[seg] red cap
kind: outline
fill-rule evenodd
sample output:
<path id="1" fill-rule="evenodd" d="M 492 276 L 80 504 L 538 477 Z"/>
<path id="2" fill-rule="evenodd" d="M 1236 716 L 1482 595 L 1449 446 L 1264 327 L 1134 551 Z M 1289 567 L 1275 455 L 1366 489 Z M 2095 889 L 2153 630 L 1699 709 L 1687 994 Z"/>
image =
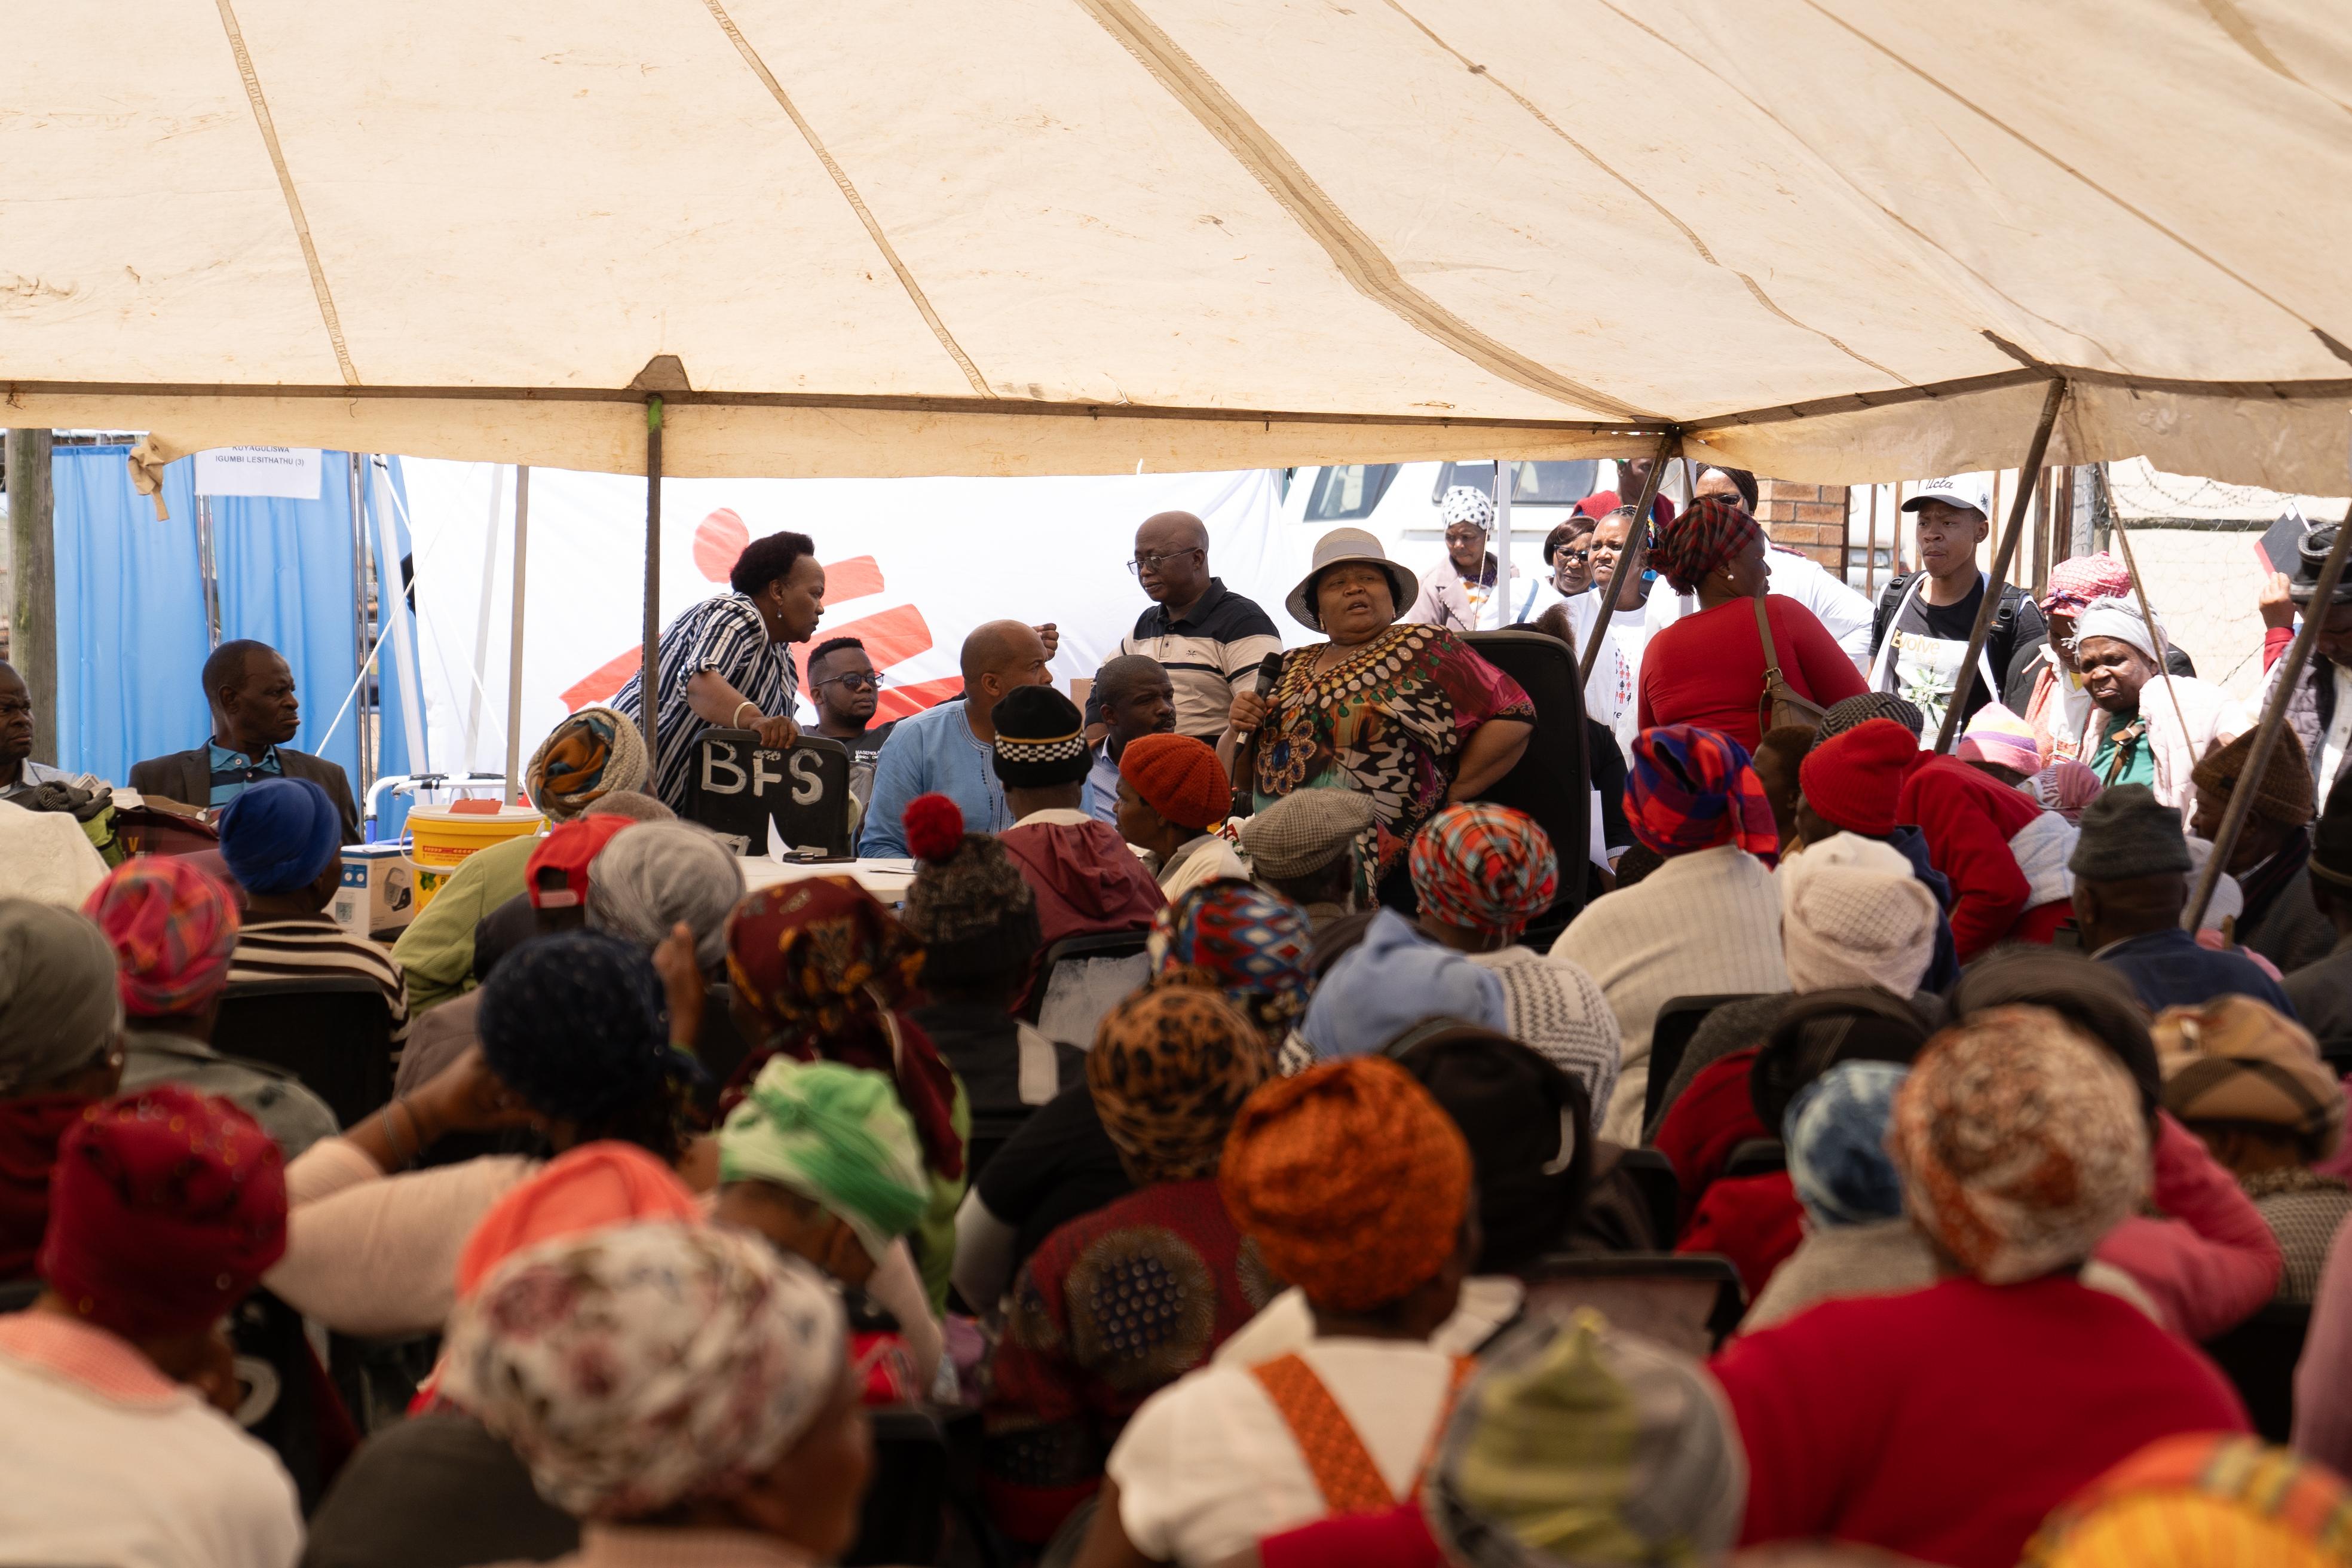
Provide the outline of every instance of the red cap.
<path id="1" fill-rule="evenodd" d="M 533 909 L 565 909 L 583 906 L 588 891 L 590 864 L 615 835 L 636 823 L 635 818 L 612 813 L 584 816 L 555 826 L 530 855 L 526 870 L 526 890 Z"/>
<path id="2" fill-rule="evenodd" d="M 1838 828 L 1874 837 L 1885 837 L 1896 827 L 1897 800 L 1905 779 L 1920 759 L 1919 741 L 1899 721 L 1876 718 L 1815 745 L 1801 764 L 1800 783 L 1805 800 L 1813 812 Z"/>
<path id="3" fill-rule="evenodd" d="M 202 1327 L 225 1313 L 285 1252 L 287 1199 L 281 1151 L 249 1116 L 228 1101 L 163 1083 L 88 1107 L 61 1140 L 50 1183 L 50 1213 L 37 1267 L 43 1279 L 78 1317 L 136 1341 Z"/>
<path id="4" fill-rule="evenodd" d="M 1618 493 L 1613 490 L 1595 491 L 1576 504 L 1572 510 L 1590 519 L 1598 519 L 1607 515 L 1622 505 Z"/>

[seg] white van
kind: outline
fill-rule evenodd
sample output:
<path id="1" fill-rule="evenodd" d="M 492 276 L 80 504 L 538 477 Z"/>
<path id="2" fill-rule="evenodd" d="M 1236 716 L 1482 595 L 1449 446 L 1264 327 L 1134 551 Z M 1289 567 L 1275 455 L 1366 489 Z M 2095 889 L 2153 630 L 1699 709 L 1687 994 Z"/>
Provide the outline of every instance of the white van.
<path id="1" fill-rule="evenodd" d="M 1307 541 L 1335 527 L 1354 526 L 1375 534 L 1390 555 L 1423 576 L 1444 567 L 1444 532 L 1437 504 L 1451 487 L 1466 486 L 1496 495 L 1494 460 L 1299 468 L 1293 471 L 1284 502 L 1284 521 L 1307 531 Z M 1540 557 L 1543 542 L 1578 502 L 1613 478 L 1615 465 L 1590 460 L 1514 462 L 1509 557 L 1514 587 L 1494 625 L 1507 625 L 1525 617 L 1522 611 L 1551 602 L 1542 589 L 1549 576 Z M 1500 556 L 1505 545 L 1498 534 L 1490 547 Z"/>

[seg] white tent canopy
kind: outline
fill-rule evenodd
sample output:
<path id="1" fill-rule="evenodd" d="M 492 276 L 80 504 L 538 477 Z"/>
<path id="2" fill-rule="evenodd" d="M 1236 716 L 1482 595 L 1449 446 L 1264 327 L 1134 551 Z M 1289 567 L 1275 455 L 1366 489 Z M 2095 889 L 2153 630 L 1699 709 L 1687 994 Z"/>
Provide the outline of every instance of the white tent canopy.
<path id="1" fill-rule="evenodd" d="M 0 423 L 148 428 L 161 456 L 233 442 L 320 446 L 622 472 L 645 464 L 646 394 L 664 394 L 667 472 L 771 476 L 1102 473 L 1477 455 L 1557 457 L 1643 450 L 1665 430 L 1759 472 L 1837 482 L 2017 463 L 2054 367 L 2074 384 L 2050 460 L 2148 456 L 2165 469 L 2326 494 L 2342 490 L 2352 372 L 2352 16 L 2295 0 L 420 0 L 363 7 L 278 0 L 46 7 L 8 28 L 0 88 Z"/>

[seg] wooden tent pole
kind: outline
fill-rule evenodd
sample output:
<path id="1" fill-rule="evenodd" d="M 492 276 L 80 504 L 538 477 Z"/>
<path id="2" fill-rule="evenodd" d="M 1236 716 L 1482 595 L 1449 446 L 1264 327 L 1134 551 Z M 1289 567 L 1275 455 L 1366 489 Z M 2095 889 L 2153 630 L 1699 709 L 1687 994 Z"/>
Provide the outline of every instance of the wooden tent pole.
<path id="1" fill-rule="evenodd" d="M 1665 470 L 1665 464 L 1679 448 L 1679 432 L 1671 430 L 1662 436 L 1628 529 L 1627 546 L 1612 576 L 1608 592 L 1603 595 L 1580 665 L 1580 686 L 1590 681 L 1602 643 L 1630 579 L 1636 578 L 1644 568 L 1652 509 Z"/>

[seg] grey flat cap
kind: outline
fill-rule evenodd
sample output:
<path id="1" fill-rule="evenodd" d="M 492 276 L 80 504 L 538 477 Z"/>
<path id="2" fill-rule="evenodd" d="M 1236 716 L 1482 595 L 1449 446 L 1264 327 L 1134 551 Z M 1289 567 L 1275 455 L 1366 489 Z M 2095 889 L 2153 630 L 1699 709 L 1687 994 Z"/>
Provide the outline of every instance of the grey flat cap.
<path id="1" fill-rule="evenodd" d="M 2192 866 L 2179 809 L 2160 804 L 2147 785 L 2120 784 L 2105 790 L 2083 809 L 2079 837 L 2067 867 L 2075 876 L 2095 881 L 2118 881 L 2168 873 L 2187 874 Z"/>
<path id="2" fill-rule="evenodd" d="M 1255 871 L 1268 878 L 1286 880 L 1307 876 L 1327 868 L 1347 852 L 1353 840 L 1372 824 L 1375 812 L 1369 795 L 1340 788 L 1310 788 L 1295 791 L 1248 819 L 1241 829 L 1242 843 Z"/>

